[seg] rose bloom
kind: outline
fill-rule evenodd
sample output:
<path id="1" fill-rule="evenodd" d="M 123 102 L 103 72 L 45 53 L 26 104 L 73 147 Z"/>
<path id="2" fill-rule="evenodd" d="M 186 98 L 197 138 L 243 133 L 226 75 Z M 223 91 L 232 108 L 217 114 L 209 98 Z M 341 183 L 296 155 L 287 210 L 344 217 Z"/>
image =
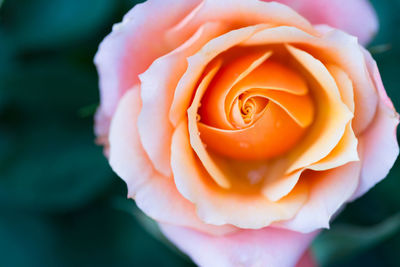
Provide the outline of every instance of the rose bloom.
<path id="1" fill-rule="evenodd" d="M 376 17 L 368 2 L 361 0 L 283 0 L 279 3 L 253 0 L 151 0 L 134 7 L 103 41 L 95 58 L 100 78 L 101 104 L 96 115 L 96 132 L 99 142 L 103 144 L 113 170 L 127 183 L 129 197 L 134 199 L 141 210 L 158 222 L 163 233 L 200 266 L 310 266 L 314 264 L 306 250 L 319 229 L 329 227 L 330 219 L 345 203 L 359 197 L 387 175 L 399 152 L 395 134 L 399 118 L 386 94 L 375 61 L 361 45 L 367 43 L 377 29 Z"/>

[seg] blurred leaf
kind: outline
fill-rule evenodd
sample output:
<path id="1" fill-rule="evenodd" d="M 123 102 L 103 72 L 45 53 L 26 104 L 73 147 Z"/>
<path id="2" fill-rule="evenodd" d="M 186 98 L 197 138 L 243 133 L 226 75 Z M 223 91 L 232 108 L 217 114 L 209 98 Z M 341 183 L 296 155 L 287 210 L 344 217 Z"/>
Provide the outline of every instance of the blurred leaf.
<path id="1" fill-rule="evenodd" d="M 18 0 L 18 5 L 13 5 L 6 2 L 5 6 L 6 24 L 8 31 L 13 37 L 15 44 L 24 49 L 53 48 L 54 46 L 65 45 L 71 42 L 76 42 L 91 36 L 98 31 L 100 26 L 104 25 L 108 21 L 115 10 L 117 1 L 102 0 Z"/>
<path id="2" fill-rule="evenodd" d="M 87 117 L 92 117 L 94 116 L 99 105 L 100 104 L 93 104 L 81 108 L 78 112 L 79 116 L 84 118 Z"/>
<path id="3" fill-rule="evenodd" d="M 0 90 L 8 97 L 10 105 L 15 109 L 19 109 L 31 116 L 39 114 L 45 117 L 51 117 L 55 115 L 66 115 L 70 119 L 74 119 L 79 109 L 93 103 L 94 100 L 98 98 L 97 76 L 94 70 L 81 69 L 77 66 L 63 62 L 57 59 L 37 61 L 33 64 L 26 64 L 16 72 L 11 73 L 1 77 Z"/>
<path id="4" fill-rule="evenodd" d="M 135 218 L 138 223 L 150 234 L 155 238 L 160 241 L 164 241 L 164 237 L 159 228 L 157 223 L 154 220 L 147 216 L 138 208 L 137 207 L 132 200 L 127 201 L 126 198 L 119 197 L 115 197 L 117 198 L 112 199 L 111 206 L 116 209 L 125 212 Z"/>
<path id="5" fill-rule="evenodd" d="M 181 267 L 194 265 L 182 260 L 162 244 L 147 234 L 130 215 L 125 212 L 114 209 L 106 203 L 98 203 L 93 207 L 64 215 L 55 216 L 32 214 L 24 214 L 12 212 L 3 213 L 0 219 L 0 257 L 2 266 L 24 267 L 47 266 L 55 266 L 59 267 L 68 266 L 173 266 Z"/>
<path id="6" fill-rule="evenodd" d="M 396 107 L 400 107 L 400 85 L 400 81 L 398 78 L 398 63 L 400 56 L 400 36 L 399 32 L 400 18 L 399 14 L 400 6 L 400 0 L 387 0 L 389 1 L 372 0 L 373 5 L 377 12 L 379 20 L 379 32 L 371 46 L 372 47 L 384 44 L 390 44 L 392 48 L 384 53 L 375 54 L 373 55 L 377 62 L 381 73 L 383 82 L 388 93 Z"/>
<path id="7" fill-rule="evenodd" d="M 154 238 L 163 244 L 174 252 L 187 262 L 191 262 L 190 258 L 182 252 L 172 243 L 163 235 L 159 227 L 158 223 L 144 213 L 135 205 L 134 205 L 133 201 L 129 202 L 119 196 L 118 198 L 114 198 L 112 202 L 112 206 L 118 210 L 126 212 L 128 214 L 132 215 L 140 225 L 144 229 Z"/>
<path id="8" fill-rule="evenodd" d="M 55 61 L 36 63 L 33 67 L 27 66 L 21 72 L 3 77 L 0 89 L 0 94 L 6 95 L 6 101 L 0 109 L 0 131 L 4 139 L 0 144 L 1 148 L 0 153 L 0 205 L 15 207 L 23 207 L 31 209 L 64 211 L 87 203 L 106 190 L 112 179 L 116 179 L 102 154 L 102 149 L 94 144 L 93 125 L 92 118 L 78 118 L 78 110 L 98 97 L 96 74 L 82 70 L 78 71 L 75 67 Z"/>
<path id="9" fill-rule="evenodd" d="M 147 0 L 122 0 L 123 4 L 124 7 L 126 7 L 124 8 L 128 10 L 135 6 L 137 4 L 145 2 Z"/>
<path id="10" fill-rule="evenodd" d="M 323 232 L 313 243 L 313 250 L 319 263 L 323 266 L 342 260 L 347 257 L 353 256 L 378 244 L 396 233 L 400 230 L 400 213 L 398 213 L 379 224 L 369 227 L 362 227 L 347 225 L 336 225 L 329 230 Z"/>
<path id="11" fill-rule="evenodd" d="M 42 210 L 53 210 L 61 212 L 87 203 L 101 192 L 103 192 L 110 183 L 113 176 L 101 152 L 101 148 L 96 147 L 91 141 L 89 136 L 85 136 L 60 125 L 41 124 L 36 126 L 43 129 L 27 129 L 31 135 L 20 141 L 14 139 L 16 150 L 12 151 L 0 166 L 0 170 L 2 174 L 0 181 L 0 205 L 5 205 L 9 207 L 24 207 Z"/>
<path id="12" fill-rule="evenodd" d="M 0 28 L 0 74 L 9 73 L 15 70 L 15 65 L 16 67 L 17 63 L 15 60 L 15 56 L 17 51 L 15 46 L 14 43 L 10 42 L 9 38 L 7 38 L 6 34 L 3 29 Z M 1 103 L 1 99 L 0 97 L 0 101 Z"/>

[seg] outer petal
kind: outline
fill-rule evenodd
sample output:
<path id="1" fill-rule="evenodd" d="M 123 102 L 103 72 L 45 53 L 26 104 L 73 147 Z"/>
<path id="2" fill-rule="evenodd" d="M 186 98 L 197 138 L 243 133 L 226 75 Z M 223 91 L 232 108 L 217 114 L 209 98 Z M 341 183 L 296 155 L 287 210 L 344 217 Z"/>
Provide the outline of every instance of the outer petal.
<path id="1" fill-rule="evenodd" d="M 311 251 L 309 250 L 305 252 L 297 264 L 296 267 L 314 267 L 318 266 L 313 256 Z"/>
<path id="2" fill-rule="evenodd" d="M 236 29 L 243 27 L 259 24 L 290 25 L 311 33 L 315 32 L 310 22 L 287 6 L 274 2 L 269 1 L 267 3 L 257 0 L 248 0 L 244 1 L 240 0 L 203 0 L 193 11 L 168 32 L 167 37 L 173 39 L 179 39 L 186 40 L 198 27 L 206 22 L 215 21 L 226 23 L 232 26 Z"/>
<path id="3" fill-rule="evenodd" d="M 254 29 L 259 30 L 255 27 L 250 27 L 258 24 L 279 25 L 289 25 L 303 30 L 308 33 L 318 35 L 317 31 L 313 28 L 309 22 L 289 7 L 274 2 L 266 3 L 256 0 L 220 0 L 216 1 L 212 0 L 205 0 L 198 7 L 175 27 L 171 29 L 168 33 L 169 38 L 181 38 L 185 34 L 189 37 L 189 32 L 195 32 L 198 27 L 208 21 L 217 21 L 226 23 L 229 25 L 233 25 L 235 29 L 240 29 L 243 34 L 243 29 L 246 25 L 248 30 Z M 170 113 L 170 121 L 176 126 L 183 117 L 191 99 L 194 85 L 190 84 L 197 80 L 200 76 L 204 66 L 222 51 L 216 52 L 211 50 L 212 53 L 206 57 L 194 55 L 188 59 L 189 63 L 188 70 L 177 87 Z M 203 50 L 203 53 L 214 46 L 217 50 L 222 40 L 226 41 L 229 40 L 225 37 L 212 40 L 212 44 L 208 43 Z M 196 60 L 203 57 L 201 64 Z M 229 48 L 227 44 L 225 50 Z M 218 42 L 213 40 L 219 39 Z"/>
<path id="4" fill-rule="evenodd" d="M 161 229 L 165 235 L 183 251 L 189 255 L 196 264 L 205 267 L 230 267 L 234 266 L 253 267 L 292 267 L 296 265 L 309 245 L 316 233 L 305 234 L 279 229 L 269 227 L 257 230 L 241 230 L 233 234 L 226 235 L 222 237 L 215 237 L 185 228 L 165 224 L 161 224 Z"/>
<path id="5" fill-rule="evenodd" d="M 276 224 L 277 226 L 305 233 L 308 233 L 320 228 L 329 228 L 329 222 L 331 218 L 338 210 L 352 195 L 356 189 L 359 182 L 359 179 L 361 164 L 360 162 L 352 162 L 340 167 L 336 168 L 332 170 L 320 172 L 313 172 L 305 174 L 302 178 L 308 181 L 310 185 L 310 192 L 308 201 L 302 207 L 294 218 L 290 220 L 281 222 Z"/>
<path id="6" fill-rule="evenodd" d="M 363 164 L 360 184 L 353 198 L 357 198 L 365 193 L 376 184 L 386 177 L 393 165 L 399 153 L 399 149 L 396 137 L 396 129 L 399 122 L 398 114 L 393 110 L 389 108 L 382 103 L 380 103 L 375 119 L 369 129 L 364 133 L 360 139 L 360 143 L 363 147 L 364 151 L 361 157 Z"/>
<path id="7" fill-rule="evenodd" d="M 385 91 L 376 63 L 372 58 L 370 54 L 365 50 L 364 52 L 368 68 L 377 88 L 380 98 L 378 109 L 374 119 L 370 126 L 360 138 L 360 143 L 363 147 L 363 153 L 361 156 L 363 163 L 361 174 L 361 180 L 358 188 L 353 197 L 353 199 L 362 195 L 377 183 L 387 176 L 389 171 L 393 165 L 399 153 L 399 149 L 396 135 L 396 131 L 399 121 L 399 117 Z"/>
<path id="8" fill-rule="evenodd" d="M 139 75 L 141 86 L 142 109 L 139 116 L 138 123 L 138 129 L 143 147 L 148 155 L 156 170 L 166 176 L 171 176 L 170 165 L 170 154 L 171 138 L 173 129 L 168 119 L 168 115 L 175 89 L 179 80 L 187 68 L 187 63 L 186 58 L 197 52 L 206 43 L 211 39 L 225 32 L 227 28 L 220 24 L 210 22 L 201 26 L 193 36 L 172 52 L 155 60 L 152 64 L 143 74 Z"/>
<path id="9" fill-rule="evenodd" d="M 115 172 L 127 183 L 129 197 L 135 198 L 137 205 L 149 216 L 158 221 L 171 223 L 190 227 L 215 234 L 223 234 L 237 230 L 233 227 L 227 226 L 213 226 L 207 225 L 201 222 L 196 215 L 194 205 L 180 195 L 176 188 L 173 179 L 169 177 L 165 177 L 154 171 L 152 165 L 142 147 L 136 125 L 141 106 L 140 93 L 140 89 L 136 87 L 127 92 L 120 102 L 111 124 L 109 139 L 110 145 L 110 164 Z"/>
<path id="10" fill-rule="evenodd" d="M 168 52 L 177 46 L 166 42 L 162 37 L 166 30 L 176 23 L 198 4 L 200 0 L 150 0 L 136 6 L 127 13 L 121 23 L 114 25 L 112 33 L 107 36 L 100 45 L 97 53 L 95 57 L 95 62 L 98 69 L 100 81 L 101 112 L 110 119 L 115 109 L 119 100 L 124 93 L 139 81 L 138 74 L 142 73 L 156 58 Z"/>
<path id="11" fill-rule="evenodd" d="M 104 149 L 103 151 L 106 156 L 107 157 L 108 157 L 109 151 L 109 147 L 108 136 L 111 120 L 111 118 L 105 114 L 103 110 L 100 108 L 98 108 L 96 113 L 94 117 L 94 123 L 95 123 L 94 127 L 94 131 L 96 138 L 96 144 L 101 145 L 105 148 Z"/>
<path id="12" fill-rule="evenodd" d="M 367 44 L 375 35 L 378 29 L 378 22 L 376 13 L 368 0 L 287 0 L 278 0 L 276 1 L 288 5 L 294 9 L 309 20 L 312 24 L 326 24 L 336 28 L 341 29 L 353 35 L 358 37 L 361 44 Z"/>

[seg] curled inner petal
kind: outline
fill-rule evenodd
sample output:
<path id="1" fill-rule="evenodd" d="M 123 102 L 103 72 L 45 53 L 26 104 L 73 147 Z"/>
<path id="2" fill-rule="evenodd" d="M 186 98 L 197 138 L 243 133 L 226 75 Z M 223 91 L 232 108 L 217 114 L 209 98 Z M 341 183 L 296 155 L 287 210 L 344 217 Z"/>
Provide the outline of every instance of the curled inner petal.
<path id="1" fill-rule="evenodd" d="M 231 111 L 230 118 L 232 124 L 238 129 L 243 128 L 249 126 L 259 118 L 263 113 L 269 100 L 262 97 L 253 97 L 247 94 L 242 94 L 239 98 L 235 99 L 234 107 Z"/>
<path id="2" fill-rule="evenodd" d="M 249 53 L 230 61 L 228 65 L 224 66 L 214 78 L 208 87 L 202 99 L 203 104 L 199 110 L 198 122 L 202 141 L 206 144 L 208 148 L 219 154 L 233 159 L 246 160 L 261 160 L 270 159 L 282 155 L 296 145 L 306 132 L 308 126 L 312 123 L 314 114 L 313 102 L 306 83 L 299 74 L 280 63 L 270 58 L 274 53 L 268 50 Z"/>
<path id="3" fill-rule="evenodd" d="M 356 154 L 352 153 L 343 161 L 336 160 L 336 153 L 346 151 L 352 151 L 356 147 L 349 122 L 352 117 L 352 94 L 348 92 L 340 92 L 337 83 L 352 91 L 351 82 L 338 70 L 325 67 L 323 63 L 303 50 L 292 45 L 283 43 L 253 47 L 239 46 L 225 50 L 205 66 L 195 89 L 188 112 L 188 130 L 191 145 L 201 166 L 218 186 L 226 193 L 249 195 L 257 194 L 275 203 L 292 194 L 299 184 L 303 171 L 324 169 L 332 164 L 342 164 L 357 159 Z M 349 127 L 346 140 L 340 146 L 339 141 L 344 134 L 346 123 Z"/>
<path id="4" fill-rule="evenodd" d="M 201 138 L 208 148 L 220 154 L 236 159 L 248 160 L 265 159 L 271 158 L 283 154 L 296 144 L 305 133 L 305 129 L 300 126 L 282 109 L 277 105 L 273 103 L 269 103 L 264 111 L 263 116 L 253 125 L 247 128 L 238 130 L 225 130 L 206 125 L 200 122 L 198 126 L 201 134 Z"/>

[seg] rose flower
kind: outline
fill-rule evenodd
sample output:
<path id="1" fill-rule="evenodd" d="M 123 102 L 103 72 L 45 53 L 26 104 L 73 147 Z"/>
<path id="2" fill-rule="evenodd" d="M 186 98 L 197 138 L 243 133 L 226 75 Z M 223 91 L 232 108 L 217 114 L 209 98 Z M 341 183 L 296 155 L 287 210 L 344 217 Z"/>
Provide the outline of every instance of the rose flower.
<path id="1" fill-rule="evenodd" d="M 150 0 L 133 8 L 103 41 L 95 58 L 100 77 L 101 103 L 96 116 L 96 133 L 108 156 L 111 167 L 127 184 L 129 197 L 134 199 L 141 210 L 158 222 L 164 234 L 200 266 L 295 266 L 320 228 L 328 228 L 331 218 L 343 204 L 360 196 L 385 177 L 397 157 L 398 149 L 395 132 L 399 119 L 383 87 L 375 61 L 352 34 L 358 36 L 361 43 L 366 43 L 377 29 L 374 12 L 366 1 L 287 0 L 282 3 L 251 0 Z"/>

